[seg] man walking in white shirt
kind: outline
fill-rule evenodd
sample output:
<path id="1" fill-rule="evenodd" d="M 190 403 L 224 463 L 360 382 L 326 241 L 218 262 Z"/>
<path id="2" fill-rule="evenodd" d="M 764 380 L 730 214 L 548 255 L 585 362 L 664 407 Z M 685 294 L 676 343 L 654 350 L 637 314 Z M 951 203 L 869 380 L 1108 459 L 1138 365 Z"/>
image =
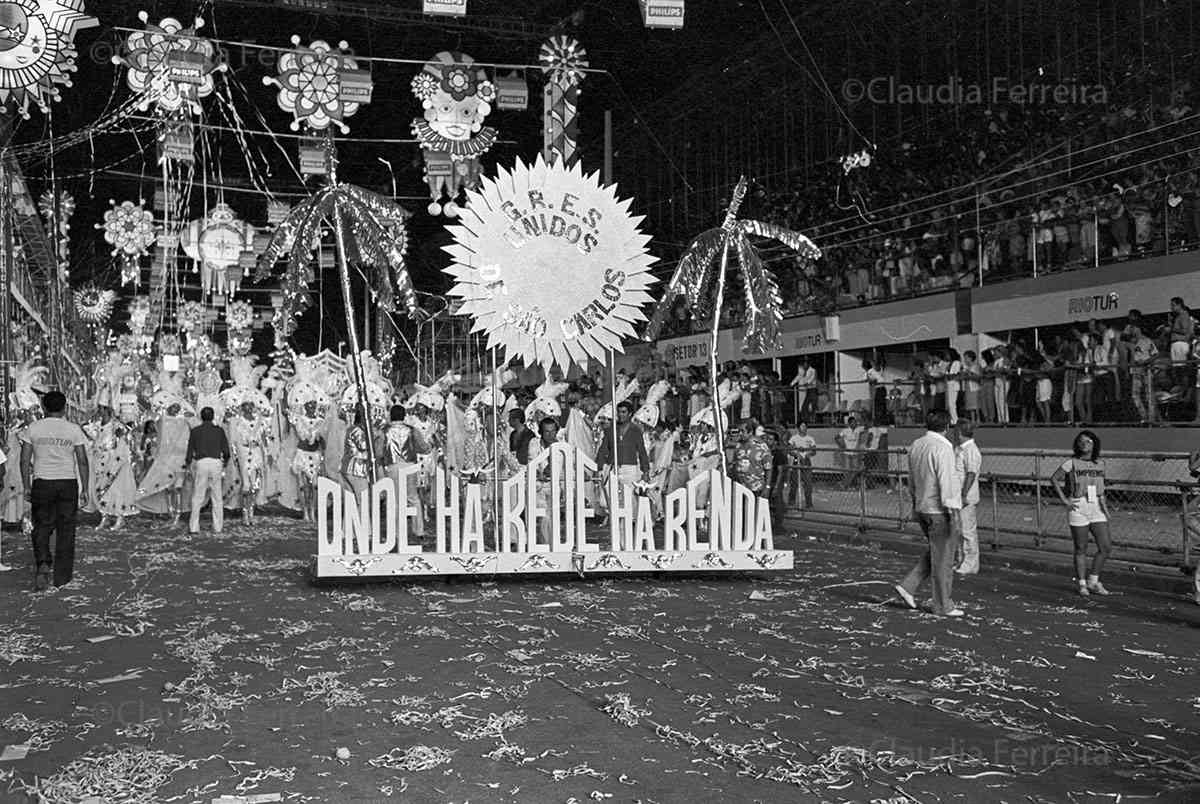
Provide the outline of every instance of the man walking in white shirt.
<path id="1" fill-rule="evenodd" d="M 955 481 L 955 464 L 954 447 L 946 435 L 950 418 L 944 409 L 934 409 L 926 419 L 927 433 L 912 443 L 909 450 L 909 487 L 912 498 L 914 515 L 929 543 L 926 551 L 903 580 L 893 588 L 908 608 L 917 609 L 914 595 L 927 578 L 932 580 L 933 614 L 961 618 L 965 612 L 955 606 L 952 597 L 953 572 L 959 533 L 959 510 L 961 506 L 961 487 Z"/>
<path id="2" fill-rule="evenodd" d="M 955 449 L 955 461 L 956 479 L 961 489 L 962 506 L 960 515 L 962 546 L 962 561 L 956 572 L 963 575 L 979 574 L 979 548 L 977 528 L 977 511 L 979 500 L 979 481 L 981 466 L 981 454 L 974 439 L 975 423 L 968 420 L 959 420 L 957 427 L 957 445 Z"/>

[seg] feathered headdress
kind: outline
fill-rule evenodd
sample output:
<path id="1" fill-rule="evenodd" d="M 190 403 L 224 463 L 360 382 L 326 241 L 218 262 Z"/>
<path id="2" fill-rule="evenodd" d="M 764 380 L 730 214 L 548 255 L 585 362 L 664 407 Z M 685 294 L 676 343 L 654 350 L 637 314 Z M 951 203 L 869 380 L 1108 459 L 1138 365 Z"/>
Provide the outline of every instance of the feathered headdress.
<path id="1" fill-rule="evenodd" d="M 648 427 L 653 428 L 658 424 L 660 416 L 659 403 L 666 397 L 670 390 L 670 383 L 666 380 L 658 380 L 648 389 L 642 405 L 633 416 L 634 420 Z"/>
<path id="2" fill-rule="evenodd" d="M 494 404 L 496 408 L 503 408 L 507 400 L 507 395 L 502 391 L 502 386 L 515 379 L 517 375 L 512 370 L 504 369 L 500 371 L 498 381 L 494 375 L 489 373 L 484 381 L 484 386 L 471 400 L 469 408 L 484 407 L 490 407 Z"/>
<path id="3" fill-rule="evenodd" d="M 614 403 L 618 405 L 627 400 L 639 391 L 640 387 L 638 380 L 635 378 L 617 385 L 615 392 L 615 398 L 600 408 L 596 415 L 597 419 L 608 419 L 613 419 Z"/>
<path id="4" fill-rule="evenodd" d="M 49 373 L 46 367 L 34 364 L 33 361 L 26 361 L 16 369 L 14 382 L 15 390 L 12 396 L 16 408 L 20 410 L 28 410 L 41 411 L 41 394 L 45 393 L 44 384 Z"/>
<path id="5" fill-rule="evenodd" d="M 569 388 L 569 384 L 564 382 L 557 382 L 547 378 L 535 391 L 535 398 L 526 408 L 526 420 L 531 424 L 540 419 L 548 416 L 558 418 L 561 414 L 561 406 L 556 399 Z"/>

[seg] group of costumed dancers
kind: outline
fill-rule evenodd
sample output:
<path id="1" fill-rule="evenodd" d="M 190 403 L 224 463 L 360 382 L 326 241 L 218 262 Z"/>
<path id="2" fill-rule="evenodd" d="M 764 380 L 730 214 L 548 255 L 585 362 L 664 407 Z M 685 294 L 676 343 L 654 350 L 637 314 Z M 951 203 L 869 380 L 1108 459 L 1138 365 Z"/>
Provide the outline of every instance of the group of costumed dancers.
<path id="1" fill-rule="evenodd" d="M 359 492 L 367 487 L 370 477 L 397 476 L 402 468 L 418 464 L 421 470 L 409 474 L 410 497 L 419 501 L 414 536 L 425 533 L 439 466 L 457 475 L 461 483 L 481 483 L 486 519 L 490 518 L 494 479 L 511 477 L 551 439 L 570 443 L 593 460 L 604 459 L 615 416 L 625 444 L 628 427 L 636 427 L 645 443 L 645 466 L 617 468 L 622 482 L 648 497 L 657 516 L 662 516 L 662 496 L 718 464 L 712 406 L 693 411 L 689 427 L 663 421 L 659 407 L 671 387 L 665 379 L 634 378 L 618 371 L 614 394 L 601 405 L 599 397 L 566 392 L 571 386 L 555 371 L 536 389 L 533 400 L 520 409 L 516 395 L 504 389 L 515 377 L 509 369 L 485 377 L 478 392 L 451 371 L 430 386 L 416 385 L 408 394 L 396 392 L 368 351 L 361 361 L 371 420 L 364 421 L 358 391 L 347 362 L 330 356 L 292 355 L 288 371 L 256 364 L 254 356 L 229 356 L 229 383 L 212 367 L 186 373 L 169 370 L 160 356 L 152 370 L 116 350 L 97 375 L 96 392 L 85 421 L 90 467 L 89 510 L 100 513 L 100 528 L 122 529 L 130 517 L 146 514 L 166 515 L 175 526 L 190 505 L 192 483 L 185 456 L 190 432 L 204 408 L 213 408 L 215 422 L 225 426 L 231 453 L 223 481 L 223 507 L 242 510 L 244 524 L 254 524 L 257 509 L 269 503 L 301 512 L 306 521 L 316 520 L 316 481 L 323 475 Z M 45 381 L 45 369 L 27 364 L 19 368 L 13 401 L 17 423 L 8 433 L 9 454 L 17 455 L 20 430 L 41 415 L 38 385 Z M 4 521 L 28 520 L 20 473 L 6 472 L 0 507 Z M 591 504 L 606 510 L 606 473 L 599 471 L 585 488 Z M 738 395 L 737 389 L 718 390 L 720 422 Z M 544 419 L 553 419 L 555 427 L 541 427 Z"/>

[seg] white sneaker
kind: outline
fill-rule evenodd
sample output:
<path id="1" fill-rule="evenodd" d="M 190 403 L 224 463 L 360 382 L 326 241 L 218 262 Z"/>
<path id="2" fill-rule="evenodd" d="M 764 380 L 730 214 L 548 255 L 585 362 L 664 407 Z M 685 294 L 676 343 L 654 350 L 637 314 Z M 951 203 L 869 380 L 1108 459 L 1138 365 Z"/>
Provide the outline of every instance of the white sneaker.
<path id="1" fill-rule="evenodd" d="M 1080 582 L 1078 585 L 1078 592 L 1081 596 L 1085 597 L 1089 597 L 1090 593 L 1088 585 L 1084 582 Z"/>
<path id="2" fill-rule="evenodd" d="M 1092 593 L 1103 596 L 1107 596 L 1111 594 L 1102 584 L 1098 578 L 1093 581 L 1088 581 L 1087 585 L 1087 589 Z"/>
<path id="3" fill-rule="evenodd" d="M 965 612 L 960 608 L 955 608 L 946 612 L 943 616 L 955 618 L 960 618 L 965 616 Z"/>
<path id="4" fill-rule="evenodd" d="M 914 610 L 918 608 L 917 604 L 913 596 L 899 584 L 894 585 L 894 589 L 907 608 Z"/>

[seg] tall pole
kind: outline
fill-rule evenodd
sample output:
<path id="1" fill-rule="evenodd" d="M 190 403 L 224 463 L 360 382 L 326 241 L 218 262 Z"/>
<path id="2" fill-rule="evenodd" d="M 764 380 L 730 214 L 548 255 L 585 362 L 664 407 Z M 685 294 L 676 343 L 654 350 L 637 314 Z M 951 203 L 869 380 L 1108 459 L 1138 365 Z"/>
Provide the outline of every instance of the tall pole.
<path id="1" fill-rule="evenodd" d="M 335 200 L 333 209 L 336 256 L 348 334 L 352 371 L 358 392 L 363 420 L 368 459 L 368 480 L 373 487 L 376 478 L 376 462 L 374 438 L 359 340 L 356 326 L 353 299 L 347 258 L 342 214 L 339 201 Z M 326 139 L 326 158 L 329 182 L 332 187 L 337 185 L 336 162 L 333 149 L 332 133 Z"/>
<path id="2" fill-rule="evenodd" d="M 604 158 L 603 167 L 604 183 L 607 185 L 613 183 L 612 137 L 613 135 L 612 126 L 612 115 L 611 110 L 606 109 L 604 113 Z"/>
<path id="3" fill-rule="evenodd" d="M 490 350 L 491 356 L 491 367 L 492 373 L 491 380 L 490 399 L 492 414 L 492 423 L 493 447 L 492 452 L 493 486 L 493 521 L 495 548 L 499 552 L 503 530 L 499 518 L 501 486 L 500 481 L 500 459 L 501 449 L 499 441 L 499 407 L 497 403 L 497 399 L 500 383 L 497 365 L 497 350 L 495 346 Z"/>
<path id="4" fill-rule="evenodd" d="M 4 415 L 4 424 L 8 424 L 10 420 L 10 376 L 12 359 L 10 341 L 10 333 L 12 325 L 11 312 L 11 298 L 13 278 L 14 248 L 11 216 L 13 211 L 12 185 L 6 160 L 0 155 L 0 235 L 0 271 L 2 280 L 3 292 L 0 298 L 0 376 L 2 380 Z M 1 116 L 7 121 L 7 116 Z"/>
<path id="5" fill-rule="evenodd" d="M 729 241 L 727 236 L 723 245 L 720 265 L 716 279 L 717 289 L 710 335 L 709 365 L 711 405 L 716 442 L 722 473 L 727 474 L 726 457 L 724 447 L 724 436 L 721 418 L 722 410 L 718 394 L 718 357 L 719 323 L 724 298 L 725 280 L 729 256 Z"/>
<path id="6" fill-rule="evenodd" d="M 612 477 L 617 478 L 619 474 L 617 412 L 615 368 L 615 354 L 610 350 L 608 354 L 607 366 L 609 378 L 609 384 L 611 407 L 611 419 L 610 423 L 612 452 L 610 457 Z M 604 138 L 603 181 L 606 186 L 612 184 L 613 179 L 611 111 L 606 109 L 604 115 Z M 609 500 L 610 507 L 609 516 L 612 517 L 612 508 L 617 500 Z"/>

